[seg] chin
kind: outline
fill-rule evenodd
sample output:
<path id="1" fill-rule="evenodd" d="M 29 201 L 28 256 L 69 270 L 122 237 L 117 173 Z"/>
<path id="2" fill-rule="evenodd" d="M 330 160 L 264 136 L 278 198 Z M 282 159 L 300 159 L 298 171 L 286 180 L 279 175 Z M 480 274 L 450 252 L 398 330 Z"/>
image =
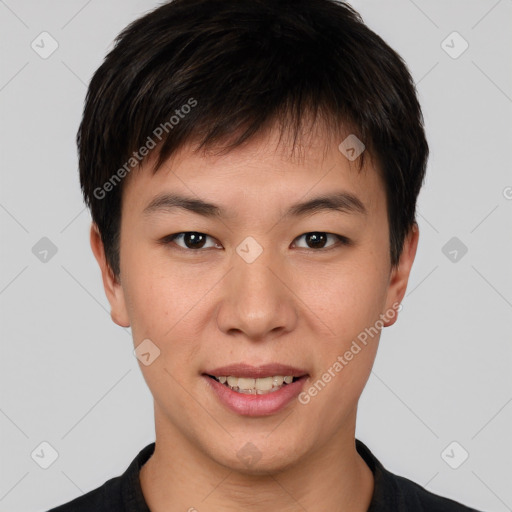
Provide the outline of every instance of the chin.
<path id="1" fill-rule="evenodd" d="M 210 453 L 210 456 L 218 463 L 227 468 L 240 474 L 258 476 L 268 476 L 269 473 L 280 473 L 300 463 L 301 455 L 297 450 L 297 444 L 303 449 L 303 444 L 299 442 L 295 444 L 291 443 L 288 436 L 288 445 L 283 445 L 282 438 L 277 437 L 272 441 L 264 437 L 253 442 L 246 434 L 242 439 L 238 439 L 234 441 L 228 446 L 216 446 L 215 451 Z M 225 451 L 218 452 L 223 449 Z"/>

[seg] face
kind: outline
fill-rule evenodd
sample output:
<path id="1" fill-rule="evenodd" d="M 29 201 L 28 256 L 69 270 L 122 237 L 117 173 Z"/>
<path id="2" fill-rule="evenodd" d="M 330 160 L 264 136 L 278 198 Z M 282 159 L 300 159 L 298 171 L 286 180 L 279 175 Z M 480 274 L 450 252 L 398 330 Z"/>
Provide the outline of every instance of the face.
<path id="1" fill-rule="evenodd" d="M 139 365 L 154 398 L 157 434 L 178 441 L 207 460 L 240 471 L 255 472 L 283 469 L 312 459 L 342 439 L 353 439 L 357 403 L 372 368 L 381 328 L 395 322 L 419 239 L 417 229 L 407 238 L 399 268 L 391 270 L 385 187 L 369 157 L 362 172 L 339 151 L 335 141 L 325 149 L 325 136 L 311 137 L 301 158 L 291 157 L 289 148 L 278 145 L 275 131 L 221 156 L 194 154 L 187 145 L 153 175 L 150 160 L 124 184 L 120 245 L 120 282 L 111 279 L 97 232 L 92 229 L 91 244 L 101 267 L 114 321 L 120 325 L 131 326 L 135 347 L 142 343 L 145 361 Z M 329 195 L 330 202 L 316 200 Z"/>

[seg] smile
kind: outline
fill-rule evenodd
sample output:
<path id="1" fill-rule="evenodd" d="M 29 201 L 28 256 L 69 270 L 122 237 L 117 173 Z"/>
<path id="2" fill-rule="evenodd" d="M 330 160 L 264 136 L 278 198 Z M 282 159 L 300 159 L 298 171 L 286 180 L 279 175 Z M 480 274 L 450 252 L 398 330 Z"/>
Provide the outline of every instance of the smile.
<path id="1" fill-rule="evenodd" d="M 290 376 L 271 376 L 259 378 L 251 378 L 231 376 L 219 376 L 208 375 L 210 378 L 214 379 L 232 390 L 244 394 L 256 394 L 260 395 L 274 392 L 291 383 L 298 379 L 298 377 Z"/>

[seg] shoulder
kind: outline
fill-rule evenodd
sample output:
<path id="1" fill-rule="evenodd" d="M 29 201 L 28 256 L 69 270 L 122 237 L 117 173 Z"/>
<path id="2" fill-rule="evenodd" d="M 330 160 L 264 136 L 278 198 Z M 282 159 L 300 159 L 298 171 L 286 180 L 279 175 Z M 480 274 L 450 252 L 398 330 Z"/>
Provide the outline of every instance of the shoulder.
<path id="1" fill-rule="evenodd" d="M 66 503 L 60 505 L 46 512 L 106 512 L 108 511 L 113 512 L 117 510 L 122 510 L 119 498 L 121 495 L 120 483 L 121 477 L 116 477 L 109 480 L 99 487 Z"/>
<path id="2" fill-rule="evenodd" d="M 92 490 L 87 493 L 46 512 L 121 512 L 126 510 L 144 512 L 150 512 L 144 499 L 140 483 L 139 476 L 140 469 L 144 465 L 154 452 L 155 443 L 153 442 L 142 449 L 132 461 L 123 474 L 107 480 L 103 485 Z"/>
<path id="3" fill-rule="evenodd" d="M 408 512 L 412 510 L 416 512 L 481 512 L 451 499 L 434 494 L 418 484 L 404 477 L 395 474 L 387 470 L 364 443 L 356 438 L 356 448 L 358 452 L 370 468 L 374 476 L 374 490 L 371 503 L 368 512 Z"/>
<path id="4" fill-rule="evenodd" d="M 395 482 L 397 490 L 397 497 L 399 502 L 400 510 L 414 510 L 418 512 L 481 512 L 448 498 L 440 496 L 428 491 L 423 487 L 416 483 L 404 477 L 389 473 Z"/>

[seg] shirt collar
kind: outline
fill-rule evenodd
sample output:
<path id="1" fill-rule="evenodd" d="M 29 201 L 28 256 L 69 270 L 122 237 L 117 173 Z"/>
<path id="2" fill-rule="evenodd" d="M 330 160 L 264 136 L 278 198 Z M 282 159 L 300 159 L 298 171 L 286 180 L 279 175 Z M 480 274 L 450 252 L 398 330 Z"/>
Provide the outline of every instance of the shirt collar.
<path id="1" fill-rule="evenodd" d="M 398 502 L 399 490 L 397 487 L 395 479 L 391 473 L 387 471 L 366 445 L 358 439 L 355 440 L 357 451 L 369 467 L 373 474 L 374 478 L 374 490 L 371 502 L 367 512 L 374 512 L 397 511 L 402 510 Z"/>

